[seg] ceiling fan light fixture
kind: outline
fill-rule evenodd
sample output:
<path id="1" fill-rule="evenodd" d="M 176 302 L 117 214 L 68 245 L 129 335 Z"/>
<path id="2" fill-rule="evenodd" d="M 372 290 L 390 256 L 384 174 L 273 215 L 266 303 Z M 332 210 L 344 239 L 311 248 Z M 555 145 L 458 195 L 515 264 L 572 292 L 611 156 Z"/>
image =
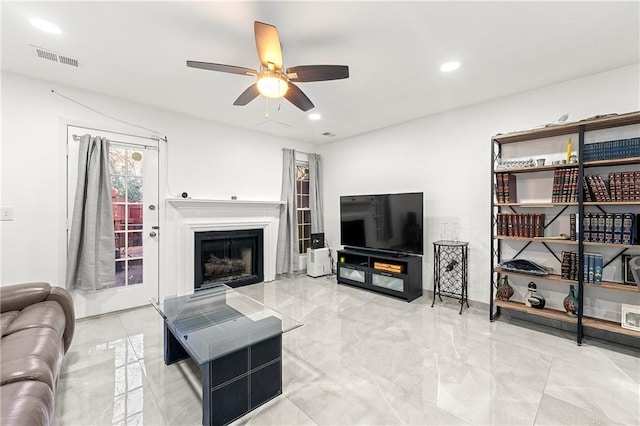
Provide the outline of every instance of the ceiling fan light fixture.
<path id="1" fill-rule="evenodd" d="M 31 25 L 45 32 L 52 34 L 61 34 L 62 30 L 56 25 L 48 21 L 36 18 L 31 18 L 30 21 Z"/>
<path id="2" fill-rule="evenodd" d="M 456 61 L 452 61 L 450 62 L 444 63 L 439 69 L 443 72 L 451 72 L 457 70 L 460 66 L 460 62 Z"/>
<path id="3" fill-rule="evenodd" d="M 270 71 L 265 71 L 259 75 L 257 83 L 258 91 L 264 96 L 271 98 L 278 98 L 282 97 L 287 93 L 288 87 L 287 79 L 284 75 Z"/>

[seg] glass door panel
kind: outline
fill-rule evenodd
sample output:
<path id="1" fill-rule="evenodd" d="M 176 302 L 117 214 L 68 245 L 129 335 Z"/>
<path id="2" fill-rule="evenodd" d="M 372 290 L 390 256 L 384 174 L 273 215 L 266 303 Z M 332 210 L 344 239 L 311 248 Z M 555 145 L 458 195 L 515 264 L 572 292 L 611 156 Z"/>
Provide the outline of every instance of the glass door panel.
<path id="1" fill-rule="evenodd" d="M 381 287 L 401 292 L 405 291 L 404 290 L 404 280 L 400 278 L 372 273 L 372 284 L 375 286 Z"/>

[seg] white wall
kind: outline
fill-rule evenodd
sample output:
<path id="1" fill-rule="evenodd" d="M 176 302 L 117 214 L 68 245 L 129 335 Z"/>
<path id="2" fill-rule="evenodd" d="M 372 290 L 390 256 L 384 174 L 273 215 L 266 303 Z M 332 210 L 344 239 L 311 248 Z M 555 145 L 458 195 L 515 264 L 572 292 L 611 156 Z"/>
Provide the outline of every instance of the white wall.
<path id="1" fill-rule="evenodd" d="M 66 191 L 65 139 L 60 136 L 60 127 L 68 121 L 97 128 L 149 136 L 149 133 L 104 117 L 51 93 L 51 88 L 99 111 L 157 131 L 168 138 L 168 144 L 161 143 L 161 171 L 168 157 L 169 184 L 172 197 L 186 190 L 191 197 L 228 200 L 233 194 L 241 200 L 280 200 L 283 147 L 309 152 L 314 150 L 310 144 L 244 130 L 102 95 L 3 72 L 2 77 L 2 106 L 1 179 L 0 205 L 15 207 L 15 221 L 0 223 L 1 242 L 0 285 L 40 280 L 62 285 L 65 237 L 64 226 Z M 166 240 L 161 239 L 161 252 L 166 253 Z M 170 263 L 172 259 L 163 259 L 161 268 Z M 161 228 L 173 223 L 161 223 Z"/>
<path id="2" fill-rule="evenodd" d="M 339 248 L 339 196 L 348 194 L 423 191 L 425 207 L 425 255 L 423 261 L 423 287 L 431 290 L 433 285 L 433 242 L 440 239 L 441 223 L 459 222 L 459 240 L 469 241 L 469 299 L 488 303 L 490 275 L 490 242 L 491 136 L 529 128 L 553 121 L 565 113 L 570 113 L 569 120 L 575 121 L 599 114 L 640 110 L 640 68 L 635 65 L 596 75 L 428 117 L 349 139 L 323 145 L 320 151 L 323 157 L 324 172 L 325 232 L 330 245 Z"/>
<path id="3" fill-rule="evenodd" d="M 339 196 L 345 194 L 420 191 L 425 193 L 425 246 L 423 286 L 429 290 L 432 285 L 432 242 L 439 239 L 441 222 L 459 222 L 460 238 L 470 242 L 469 277 L 469 295 L 472 300 L 488 302 L 490 223 L 490 137 L 496 133 L 528 128 L 554 120 L 567 111 L 572 121 L 608 112 L 626 112 L 640 109 L 640 68 L 636 65 L 425 118 L 350 139 L 317 146 L 243 130 L 117 99 L 8 73 L 2 73 L 2 121 L 0 205 L 15 207 L 15 221 L 0 223 L 1 248 L 0 267 L 0 285 L 37 279 L 59 284 L 64 272 L 61 268 L 65 235 L 63 227 L 65 195 L 64 141 L 59 137 L 59 125 L 67 120 L 105 129 L 139 134 L 143 132 L 108 119 L 52 94 L 52 88 L 104 112 L 156 130 L 168 137 L 169 180 L 172 196 L 186 190 L 194 198 L 228 199 L 234 194 L 240 199 L 278 200 L 280 195 L 281 148 L 285 146 L 308 152 L 320 152 L 323 156 L 326 235 L 332 247 L 339 246 Z M 164 146 L 160 158 L 167 158 Z"/>

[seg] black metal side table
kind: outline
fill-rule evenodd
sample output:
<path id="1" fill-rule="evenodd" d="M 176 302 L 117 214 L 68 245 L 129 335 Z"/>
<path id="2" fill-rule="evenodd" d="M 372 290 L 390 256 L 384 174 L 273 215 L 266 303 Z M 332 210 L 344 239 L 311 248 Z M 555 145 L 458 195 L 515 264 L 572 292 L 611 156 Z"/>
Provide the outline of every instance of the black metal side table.
<path id="1" fill-rule="evenodd" d="M 433 297 L 432 308 L 435 304 L 436 294 L 442 302 L 442 296 L 458 298 L 461 306 L 459 314 L 461 314 L 465 303 L 469 308 L 467 283 L 468 275 L 468 242 L 440 240 L 433 243 L 434 247 L 434 278 Z"/>

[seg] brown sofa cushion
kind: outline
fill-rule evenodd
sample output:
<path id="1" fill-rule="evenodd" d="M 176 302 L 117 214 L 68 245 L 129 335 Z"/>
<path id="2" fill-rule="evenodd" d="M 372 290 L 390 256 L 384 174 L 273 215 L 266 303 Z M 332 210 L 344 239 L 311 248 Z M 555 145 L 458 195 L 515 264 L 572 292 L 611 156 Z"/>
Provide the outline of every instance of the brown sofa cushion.
<path id="1" fill-rule="evenodd" d="M 20 378 L 32 380 L 36 378 L 44 378 L 54 391 L 64 352 L 64 347 L 61 338 L 56 330 L 49 328 L 30 328 L 15 332 L 2 338 L 2 344 L 0 348 L 0 383 L 14 382 Z M 28 358 L 35 358 L 41 361 L 28 362 Z M 21 367 L 17 372 L 12 367 Z"/>
<path id="2" fill-rule="evenodd" d="M 44 383 L 52 389 L 56 390 L 57 379 L 45 360 L 32 356 L 27 356 L 7 361 L 3 361 L 0 365 L 0 385 L 22 381 L 39 381 Z"/>
<path id="3" fill-rule="evenodd" d="M 1 335 L 0 356 L 0 425 L 51 425 L 54 409 L 54 395 L 63 358 L 71 343 L 75 328 L 75 317 L 73 301 L 69 293 L 64 288 L 52 287 L 46 283 L 37 282 L 6 286 L 0 286 L 0 325 Z"/>
<path id="4" fill-rule="evenodd" d="M 25 307 L 13 320 L 6 328 L 3 333 L 3 337 L 10 335 L 18 331 L 35 328 L 48 328 L 54 330 L 59 338 L 61 339 L 65 329 L 66 323 L 65 315 L 63 309 L 58 303 L 51 301 L 46 301 Z"/>
<path id="5" fill-rule="evenodd" d="M 7 330 L 9 326 L 13 321 L 19 314 L 21 312 L 17 311 L 9 311 L 11 312 L 6 312 L 0 313 L 0 331 L 1 331 L 0 335 L 3 336 L 5 335 L 5 330 Z"/>
<path id="6" fill-rule="evenodd" d="M 0 419 L 2 426 L 25 425 L 46 425 L 50 424 L 53 416 L 54 398 L 54 392 L 43 382 L 29 380 L 7 384 L 0 387 L 1 415 Z"/>

